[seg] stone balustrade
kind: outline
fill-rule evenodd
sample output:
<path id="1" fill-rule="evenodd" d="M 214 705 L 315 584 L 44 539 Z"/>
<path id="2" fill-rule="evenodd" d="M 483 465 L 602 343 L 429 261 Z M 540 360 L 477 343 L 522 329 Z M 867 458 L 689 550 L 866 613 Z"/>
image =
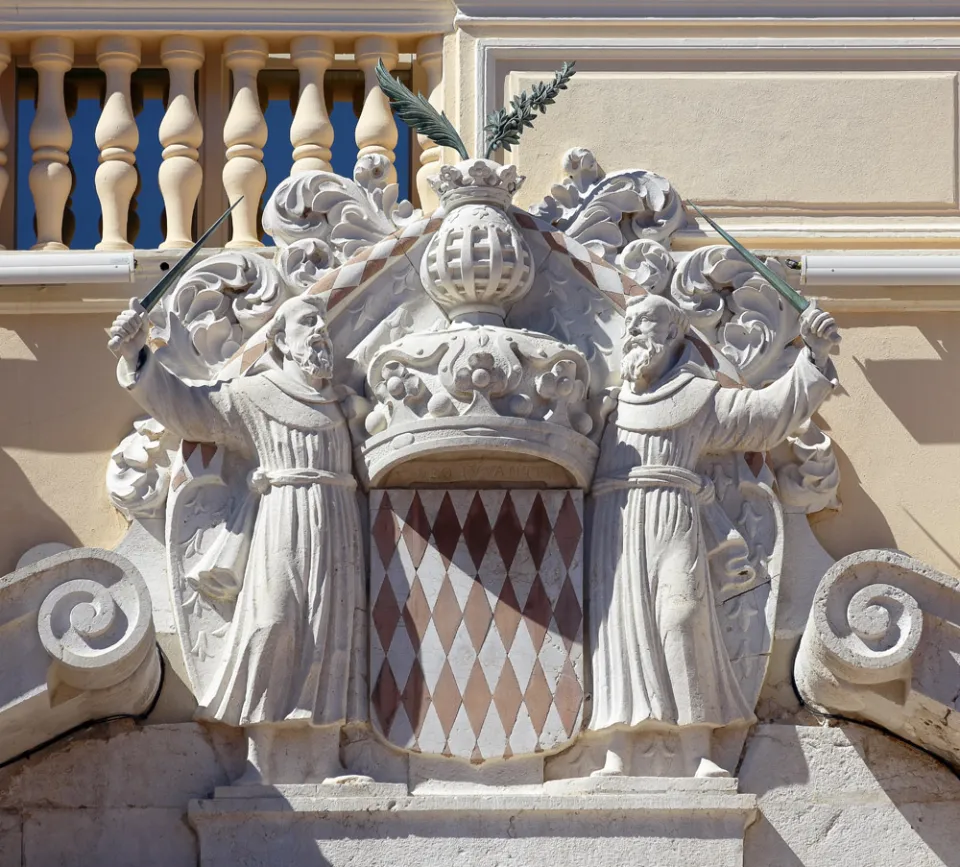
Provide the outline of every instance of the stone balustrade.
<path id="1" fill-rule="evenodd" d="M 91 133 L 71 123 L 70 72 L 81 68 L 99 69 L 104 75 L 101 115 L 93 133 L 100 160 L 94 178 L 101 218 L 99 250 L 126 250 L 136 246 L 136 198 L 149 182 L 158 188 L 165 216 L 162 249 L 188 248 L 196 238 L 196 226 L 208 226 L 224 208 L 242 196 L 244 201 L 234 210 L 229 231 L 221 230 L 213 245 L 234 248 L 262 247 L 258 215 L 268 182 L 263 153 L 268 139 L 290 140 L 293 173 L 332 169 L 332 148 L 337 132 L 331 119 L 331 94 L 344 95 L 343 71 L 350 72 L 351 99 L 359 116 L 355 133 L 356 155 L 382 154 L 390 161 L 389 182 L 396 181 L 397 125 L 374 75 L 377 60 L 402 75 L 437 104 L 442 76 L 442 35 L 417 36 L 369 34 L 346 38 L 341 34 L 307 33 L 282 40 L 246 33 L 210 40 L 210 34 L 176 34 L 147 38 L 121 33 L 102 33 L 90 45 L 86 36 L 42 35 L 26 41 L 6 40 L 0 32 L 0 212 L 8 215 L 4 224 L 12 227 L 13 187 L 17 162 L 30 161 L 29 186 L 32 202 L 18 202 L 17 213 L 33 205 L 37 238 L 33 250 L 62 250 L 70 247 L 69 214 L 77 177 L 69 154 L 77 136 Z M 426 180 L 438 170 L 442 150 L 423 136 L 414 137 L 410 192 L 428 210 L 438 204 Z M 130 90 L 138 70 L 152 70 L 164 78 L 165 110 L 158 127 L 148 128 L 138 116 L 137 95 Z M 288 129 L 268 128 L 263 71 L 288 70 L 293 117 Z M 35 113 L 29 132 L 29 148 L 16 146 L 16 87 L 9 78 L 25 67 L 36 72 Z M 138 145 L 152 135 L 162 146 L 162 159 L 156 179 L 143 178 L 137 155 Z M 96 219 L 94 202 L 77 202 L 83 220 Z M 4 246 L 28 247 L 30 238 L 15 244 L 10 232 L 0 239 Z"/>

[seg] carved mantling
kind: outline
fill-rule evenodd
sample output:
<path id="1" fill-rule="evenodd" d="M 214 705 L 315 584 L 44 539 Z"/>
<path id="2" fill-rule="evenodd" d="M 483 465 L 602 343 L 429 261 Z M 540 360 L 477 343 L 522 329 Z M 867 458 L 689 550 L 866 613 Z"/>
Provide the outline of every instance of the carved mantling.
<path id="1" fill-rule="evenodd" d="M 375 157 L 360 162 L 353 181 L 323 172 L 306 172 L 280 183 L 265 212 L 264 225 L 278 243 L 273 262 L 247 253 L 225 252 L 193 267 L 155 313 L 151 341 L 161 362 L 188 382 L 213 382 L 254 373 L 267 348 L 266 325 L 284 299 L 305 292 L 323 297 L 334 354 L 334 380 L 351 423 L 357 475 L 366 488 L 590 488 L 601 435 L 619 383 L 624 313 L 629 297 L 649 292 L 667 296 L 685 309 L 694 325 L 690 341 L 703 376 L 718 379 L 723 387 L 761 387 L 788 369 L 798 353 L 799 321 L 764 280 L 729 247 L 705 247 L 676 262 L 670 250 L 671 236 L 686 222 L 679 196 L 665 179 L 637 169 L 604 175 L 589 152 L 579 148 L 565 159 L 569 177 L 532 213 L 509 204 L 521 181 L 514 168 L 476 159 L 442 169 L 435 180 L 442 207 L 427 217 L 400 200 Z M 829 439 L 813 425 L 796 432 L 772 454 L 713 456 L 698 468 L 716 490 L 715 543 L 709 554 L 726 589 L 717 599 L 724 635 L 747 700 L 759 694 L 771 645 L 786 542 L 784 513 L 836 508 L 837 466 Z M 113 459 L 114 498 L 129 515 L 156 514 L 167 488 L 167 543 L 171 565 L 203 558 L 232 525 L 252 467 L 246 458 L 211 445 L 171 444 L 159 427 L 139 428 Z M 191 657 L 214 660 L 226 620 L 212 614 L 184 646 Z M 217 611 L 218 600 L 200 598 L 171 566 L 183 603 Z M 813 586 L 823 575 L 789 572 L 789 578 Z"/>
<path id="2" fill-rule="evenodd" d="M 677 194 L 664 179 L 638 170 L 602 176 L 588 151 L 577 150 L 577 172 L 537 212 L 555 215 L 555 226 L 509 204 L 521 181 L 514 168 L 479 159 L 444 167 L 434 180 L 443 205 L 429 218 L 398 198 L 396 185 L 386 185 L 383 160 L 372 156 L 359 161 L 353 181 L 325 172 L 307 172 L 282 181 L 267 205 L 263 223 L 278 243 L 273 263 L 251 253 L 225 252 L 194 266 L 154 313 L 151 342 L 161 363 L 190 383 L 224 380 L 253 371 L 266 348 L 265 326 L 284 299 L 303 292 L 323 295 L 336 358 L 334 377 L 343 392 L 364 395 L 372 412 L 363 426 L 363 400 L 352 401 L 359 473 L 370 485 L 424 480 L 424 459 L 444 468 L 427 474 L 429 483 L 483 483 L 589 487 L 605 416 L 613 404 L 608 391 L 618 385 L 622 318 L 628 296 L 647 292 L 688 292 L 691 269 L 675 269 L 668 243 L 684 219 Z M 130 515 L 138 508 L 136 490 L 142 488 L 151 510 L 162 504 L 163 483 L 178 467 L 159 428 L 128 442 L 118 456 L 110 483 L 123 489 L 116 502 Z M 705 374 L 732 384 L 743 379 L 726 343 L 709 327 L 698 345 Z M 781 355 L 795 335 L 778 320 L 765 324 L 775 337 L 754 350 L 754 356 Z M 710 272 L 711 287 L 726 294 L 740 290 L 720 285 Z M 137 481 L 137 471 L 158 478 Z M 747 281 L 747 265 L 736 263 Z"/>

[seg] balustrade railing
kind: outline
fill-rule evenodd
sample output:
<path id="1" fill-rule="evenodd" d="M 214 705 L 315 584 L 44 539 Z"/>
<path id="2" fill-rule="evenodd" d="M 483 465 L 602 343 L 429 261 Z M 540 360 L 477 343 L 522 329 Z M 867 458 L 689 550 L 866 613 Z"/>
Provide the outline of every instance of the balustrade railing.
<path id="1" fill-rule="evenodd" d="M 379 153 L 391 161 L 390 182 L 397 180 L 398 127 L 373 72 L 378 60 L 437 102 L 442 74 L 442 36 L 429 36 L 402 44 L 394 36 L 361 35 L 349 42 L 322 33 L 297 35 L 281 46 L 258 35 L 173 34 L 146 43 L 134 35 L 103 33 L 91 48 L 63 35 L 42 35 L 18 46 L 0 37 L 0 246 L 47 250 L 78 249 L 125 250 L 136 246 L 137 202 L 146 187 L 162 202 L 163 238 L 148 245 L 165 249 L 188 248 L 196 236 L 197 226 L 209 224 L 229 204 L 244 196 L 217 245 L 245 249 L 262 246 L 258 217 L 268 180 L 264 162 L 267 139 L 289 141 L 290 171 L 331 170 L 337 132 L 332 103 L 346 97 L 357 113 L 353 157 Z M 401 167 L 412 197 L 427 209 L 437 204 L 426 180 L 439 168 L 440 149 L 423 137 L 411 137 L 410 146 L 403 149 L 416 169 Z M 93 180 L 97 200 L 72 201 L 78 178 L 70 154 L 80 135 L 93 137 L 98 161 Z M 81 129 L 72 119 L 80 89 L 89 97 L 94 75 L 101 106 L 95 129 Z M 94 221 L 100 214 L 99 241 L 71 245 L 73 220 Z M 286 130 L 270 124 L 265 110 L 271 99 L 289 100 L 292 117 Z M 17 131 L 16 101 L 34 99 L 28 146 L 23 129 Z M 152 99 L 163 99 L 162 119 L 141 114 L 145 81 L 151 82 Z M 141 164 L 139 149 L 150 137 L 161 149 L 158 169 Z M 34 232 L 15 234 L 14 224 L 23 222 L 24 208 L 32 208 Z M 30 163 L 28 184 L 17 186 L 18 166 L 23 179 Z"/>

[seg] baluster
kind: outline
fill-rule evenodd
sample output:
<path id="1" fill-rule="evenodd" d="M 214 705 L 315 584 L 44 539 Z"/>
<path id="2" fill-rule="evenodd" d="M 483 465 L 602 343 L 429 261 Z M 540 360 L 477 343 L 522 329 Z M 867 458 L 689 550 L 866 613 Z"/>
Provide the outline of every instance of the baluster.
<path id="1" fill-rule="evenodd" d="M 300 86 L 296 113 L 291 126 L 290 133 L 294 162 L 290 174 L 314 170 L 331 171 L 331 148 L 334 138 L 334 130 L 329 118 L 324 95 L 324 74 L 333 61 L 335 52 L 332 40 L 321 36 L 303 36 L 294 39 L 291 45 L 291 59 L 294 66 L 299 70 Z"/>
<path id="2" fill-rule="evenodd" d="M 168 105 L 159 129 L 159 139 L 163 147 L 163 160 L 157 175 L 166 213 L 166 239 L 159 245 L 161 249 L 188 248 L 192 245 L 192 217 L 201 188 L 203 172 L 199 162 L 199 149 L 203 139 L 203 129 L 195 99 L 195 77 L 204 60 L 204 47 L 200 39 L 186 36 L 169 36 L 161 42 L 161 62 L 168 71 L 170 83 Z"/>
<path id="3" fill-rule="evenodd" d="M 9 182 L 9 174 L 6 168 L 8 160 L 6 149 L 10 140 L 10 132 L 4 116 L 3 106 L 0 104 L 0 208 L 2 205 Z M 5 40 L 0 40 L 0 77 L 7 68 L 12 58 L 10 43 Z M 1 244 L 0 249 L 4 249 Z"/>
<path id="4" fill-rule="evenodd" d="M 430 186 L 429 179 L 435 177 L 439 172 L 443 149 L 424 135 L 417 135 L 421 149 L 420 160 L 421 168 L 417 171 L 416 182 L 421 206 L 426 213 L 433 212 L 439 205 L 438 196 Z M 441 97 L 440 89 L 442 66 L 443 36 L 433 36 L 422 39 L 417 46 L 417 61 L 426 76 L 426 94 L 430 104 L 439 109 Z"/>
<path id="5" fill-rule="evenodd" d="M 396 183 L 397 176 L 394 164 L 396 157 L 394 150 L 398 140 L 398 131 L 386 96 L 379 88 L 375 73 L 376 62 L 382 59 L 387 70 L 392 72 L 399 59 L 397 41 L 389 37 L 370 36 L 357 39 L 354 51 L 356 63 L 364 73 L 365 83 L 365 96 L 363 108 L 356 127 L 356 142 L 359 149 L 358 158 L 371 154 L 382 154 L 389 160 L 390 166 L 387 177 L 387 183 Z"/>
<path id="6" fill-rule="evenodd" d="M 268 56 L 268 44 L 263 38 L 246 36 L 228 39 L 224 48 L 225 63 L 234 75 L 233 102 L 224 127 L 224 139 L 227 161 L 223 170 L 223 184 L 231 205 L 242 195 L 245 199 L 232 214 L 233 235 L 226 247 L 231 248 L 246 248 L 263 246 L 257 235 L 257 218 L 260 199 L 266 184 L 266 170 L 263 164 L 263 149 L 268 137 L 267 125 L 261 109 L 257 88 L 257 74 L 265 66 Z"/>
<path id="7" fill-rule="evenodd" d="M 95 185 L 101 205 L 103 220 L 102 239 L 95 249 L 108 250 L 130 249 L 132 245 L 127 241 L 127 226 L 130 203 L 137 186 L 137 170 L 134 165 L 139 136 L 131 101 L 131 75 L 140 64 L 140 42 L 137 38 L 113 35 L 101 38 L 97 43 L 97 63 L 106 76 L 106 87 L 104 105 L 95 133 L 95 139 L 100 151 L 100 162 L 95 177 Z"/>
<path id="8" fill-rule="evenodd" d="M 69 158 L 68 152 L 72 144 L 72 131 L 66 111 L 64 96 L 64 81 L 66 72 L 72 67 L 74 57 L 72 40 L 64 37 L 45 36 L 34 40 L 31 45 L 30 60 L 38 75 L 38 92 L 36 114 L 29 133 L 33 164 L 29 174 L 29 185 L 36 210 L 37 240 L 34 250 L 61 250 L 67 248 L 62 239 L 64 210 L 72 187 L 72 173 L 67 165 Z"/>

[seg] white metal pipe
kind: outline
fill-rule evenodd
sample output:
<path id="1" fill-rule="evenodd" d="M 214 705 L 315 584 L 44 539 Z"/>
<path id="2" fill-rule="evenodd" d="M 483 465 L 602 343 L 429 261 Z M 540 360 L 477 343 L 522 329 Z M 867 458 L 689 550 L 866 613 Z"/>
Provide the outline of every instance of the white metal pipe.
<path id="1" fill-rule="evenodd" d="M 57 251 L 53 252 L 11 252 L 0 252 L 0 285 L 54 285 L 77 284 L 128 283 L 134 281 L 135 261 L 134 252 Z"/>
<path id="2" fill-rule="evenodd" d="M 960 255 L 830 254 L 810 254 L 802 257 L 801 282 L 807 285 L 854 286 L 910 286 L 933 285 L 960 285 Z"/>

